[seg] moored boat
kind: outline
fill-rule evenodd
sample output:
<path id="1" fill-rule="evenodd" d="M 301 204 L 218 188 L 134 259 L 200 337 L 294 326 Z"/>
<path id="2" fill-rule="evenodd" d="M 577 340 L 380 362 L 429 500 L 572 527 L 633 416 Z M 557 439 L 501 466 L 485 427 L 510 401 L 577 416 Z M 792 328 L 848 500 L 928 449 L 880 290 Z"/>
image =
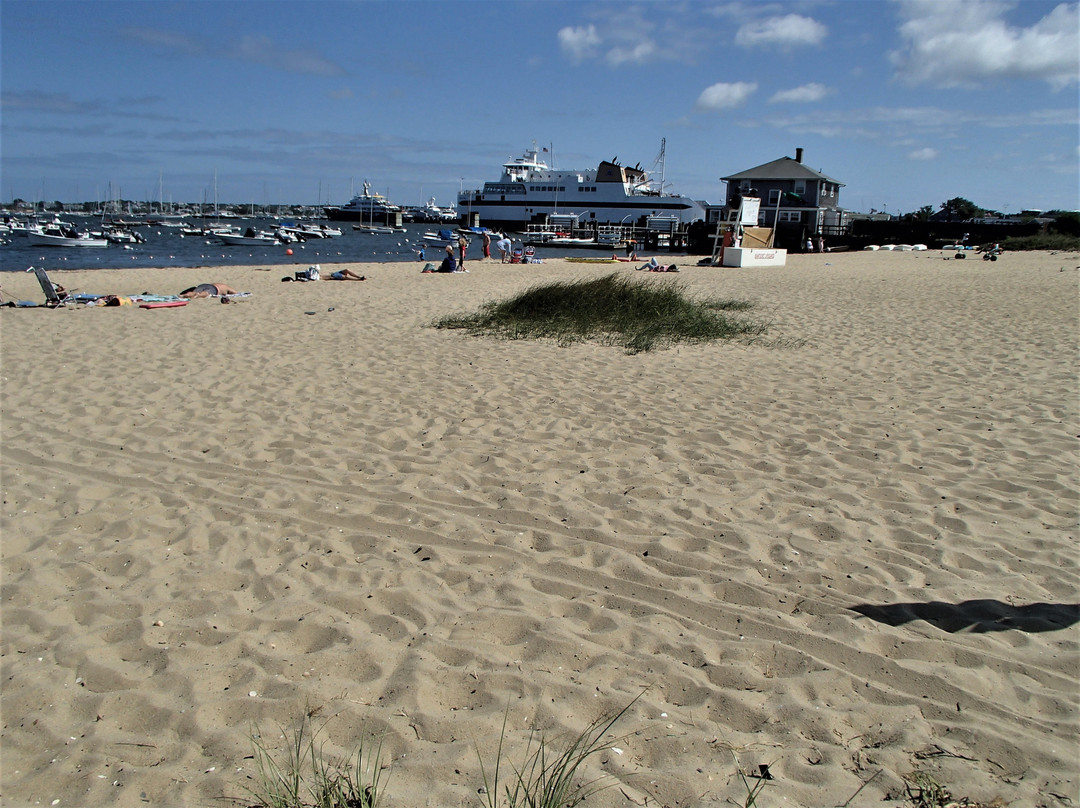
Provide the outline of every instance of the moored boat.
<path id="1" fill-rule="evenodd" d="M 294 237 L 284 238 L 282 233 L 263 231 L 255 231 L 253 227 L 248 229 L 242 234 L 220 232 L 214 235 L 224 244 L 230 246 L 250 246 L 271 245 L 288 241 L 296 241 Z"/>
<path id="2" fill-rule="evenodd" d="M 384 196 L 371 190 L 370 182 L 364 181 L 362 193 L 355 196 L 345 205 L 325 208 L 326 217 L 332 221 L 349 221 L 366 222 L 373 225 L 375 221 L 386 221 L 391 214 L 400 213 L 401 208 L 388 201 Z"/>
<path id="3" fill-rule="evenodd" d="M 438 223 L 448 223 L 456 221 L 458 217 L 455 209 L 447 207 L 441 207 L 436 204 L 435 197 L 431 197 L 426 204 L 418 210 L 419 215 L 423 221 Z"/>
<path id="4" fill-rule="evenodd" d="M 26 235 L 31 245 L 38 246 L 73 247 L 105 247 L 109 245 L 108 239 L 101 237 L 96 237 L 69 226 L 59 226 L 51 225 L 37 230 L 28 230 Z"/>
<path id="5" fill-rule="evenodd" d="M 307 223 L 283 222 L 278 229 L 281 232 L 290 234 L 296 237 L 300 240 L 331 238 L 341 236 L 343 232 L 339 229 L 323 224 Z"/>
<path id="6" fill-rule="evenodd" d="M 443 229 L 436 232 L 430 231 L 424 233 L 421 240 L 428 246 L 438 246 L 457 245 L 460 238 L 466 238 L 467 243 L 469 238 L 454 230 Z"/>
<path id="7" fill-rule="evenodd" d="M 683 225 L 704 218 L 703 204 L 685 196 L 664 192 L 662 178 L 655 186 L 641 167 L 622 166 L 616 159 L 601 161 L 596 169 L 564 170 L 551 168 L 535 145 L 521 156 L 505 163 L 499 181 L 485 183 L 481 189 L 461 191 L 458 198 L 458 211 L 479 215 L 480 222 L 490 227 L 520 229 L 531 223 L 541 223 L 560 212 L 573 211 L 582 225 L 601 224 L 612 225 L 641 222 L 648 216 L 675 216 Z"/>
<path id="8" fill-rule="evenodd" d="M 353 224 L 352 230 L 363 232 L 370 234 L 390 234 L 398 232 L 407 232 L 406 227 L 399 227 L 372 225 Z"/>
<path id="9" fill-rule="evenodd" d="M 144 243 L 145 239 L 135 231 L 120 227 L 113 226 L 105 228 L 99 232 L 90 233 L 93 237 L 104 238 L 111 244 L 131 244 Z"/>

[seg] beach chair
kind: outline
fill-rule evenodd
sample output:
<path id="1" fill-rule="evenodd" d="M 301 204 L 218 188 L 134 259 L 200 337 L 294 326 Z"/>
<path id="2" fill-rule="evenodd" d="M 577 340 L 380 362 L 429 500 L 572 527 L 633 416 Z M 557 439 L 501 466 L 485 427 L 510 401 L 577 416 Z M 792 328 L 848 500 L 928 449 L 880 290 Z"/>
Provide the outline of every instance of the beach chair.
<path id="1" fill-rule="evenodd" d="M 69 297 L 65 291 L 62 296 L 58 291 L 57 286 L 50 280 L 43 268 L 30 267 L 25 271 L 30 272 L 34 272 L 45 295 L 46 299 L 46 306 L 51 307 L 56 307 L 66 305 L 75 302 Z"/>

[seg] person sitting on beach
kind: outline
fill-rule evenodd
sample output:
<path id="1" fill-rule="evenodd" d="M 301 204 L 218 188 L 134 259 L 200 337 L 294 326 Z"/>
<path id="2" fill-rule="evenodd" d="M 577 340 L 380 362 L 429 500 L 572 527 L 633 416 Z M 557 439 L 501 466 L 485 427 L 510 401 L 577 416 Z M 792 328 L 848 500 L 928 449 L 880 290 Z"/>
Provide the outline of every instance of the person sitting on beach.
<path id="1" fill-rule="evenodd" d="M 178 296 L 190 299 L 199 298 L 225 296 L 239 294 L 238 292 L 225 284 L 217 283 L 209 283 L 207 284 L 201 284 L 181 291 Z"/>
<path id="2" fill-rule="evenodd" d="M 348 269 L 342 269 L 333 272 L 323 280 L 362 281 L 366 280 L 366 276 L 357 275 L 357 274 Z"/>
<path id="3" fill-rule="evenodd" d="M 450 244 L 445 247 L 446 254 L 440 266 L 436 271 L 442 273 L 453 273 L 458 271 L 456 257 L 455 259 L 454 250 Z"/>

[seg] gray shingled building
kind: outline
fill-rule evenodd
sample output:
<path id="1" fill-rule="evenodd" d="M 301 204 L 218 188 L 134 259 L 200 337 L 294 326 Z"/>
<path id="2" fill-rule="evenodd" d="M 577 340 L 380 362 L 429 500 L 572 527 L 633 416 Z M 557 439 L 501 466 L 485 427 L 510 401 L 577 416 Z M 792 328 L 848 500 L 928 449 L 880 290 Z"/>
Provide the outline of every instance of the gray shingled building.
<path id="1" fill-rule="evenodd" d="M 807 237 L 838 235 L 847 227 L 845 212 L 839 205 L 839 188 L 844 184 L 802 163 L 803 148 L 796 148 L 796 158 L 783 157 L 720 179 L 727 184 L 727 206 L 729 210 L 737 210 L 741 196 L 754 191 L 761 200 L 759 226 L 777 228 L 777 241 L 803 243 Z"/>

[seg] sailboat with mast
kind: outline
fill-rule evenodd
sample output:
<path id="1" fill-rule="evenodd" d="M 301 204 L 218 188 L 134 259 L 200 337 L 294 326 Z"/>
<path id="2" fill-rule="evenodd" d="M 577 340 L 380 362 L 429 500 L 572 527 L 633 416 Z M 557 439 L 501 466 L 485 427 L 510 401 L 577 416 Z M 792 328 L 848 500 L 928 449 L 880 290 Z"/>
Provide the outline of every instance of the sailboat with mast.
<path id="1" fill-rule="evenodd" d="M 156 214 L 152 213 L 145 217 L 146 224 L 159 227 L 178 228 L 183 225 L 183 215 L 173 212 L 167 212 L 164 200 L 163 179 L 163 172 L 159 172 L 159 191 L 158 210 Z"/>

